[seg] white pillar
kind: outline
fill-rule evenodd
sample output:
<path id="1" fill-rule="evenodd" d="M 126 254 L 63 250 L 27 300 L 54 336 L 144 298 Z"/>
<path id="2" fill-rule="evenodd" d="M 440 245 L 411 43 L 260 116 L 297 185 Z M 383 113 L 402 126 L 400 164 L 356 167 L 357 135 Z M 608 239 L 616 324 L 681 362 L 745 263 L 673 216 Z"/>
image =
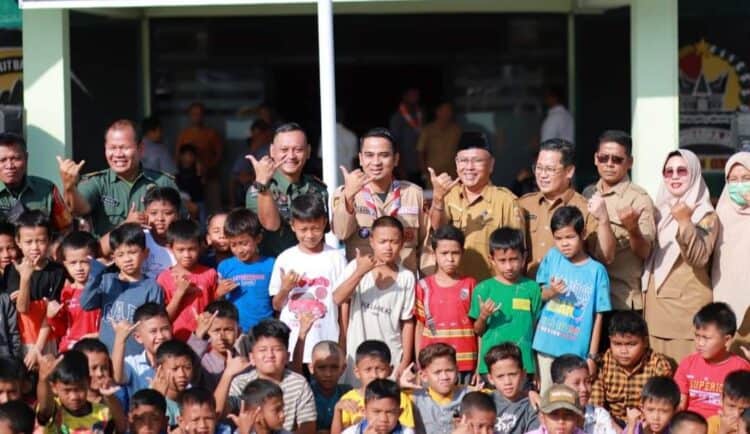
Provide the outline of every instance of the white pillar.
<path id="1" fill-rule="evenodd" d="M 332 197 L 336 187 L 338 169 L 337 165 L 336 138 L 336 109 L 335 76 L 334 42 L 333 21 L 332 0 L 317 0 L 318 33 L 320 92 L 321 126 L 321 140 L 323 180 L 327 185 L 329 197 Z M 329 244 L 337 245 L 335 238 L 330 232 L 327 237 Z"/>
<path id="2" fill-rule="evenodd" d="M 662 165 L 667 154 L 679 146 L 678 37 L 678 0 L 631 0 L 631 51 L 632 131 L 634 159 L 633 180 L 643 187 L 654 197 L 662 178 Z"/>
<path id="3" fill-rule="evenodd" d="M 575 14 L 572 12 L 568 14 L 567 25 L 567 101 L 568 109 L 575 122 L 576 104 L 576 69 L 575 44 L 576 40 L 575 25 Z"/>
<path id="4" fill-rule="evenodd" d="M 141 73 L 143 106 L 143 115 L 148 116 L 152 115 L 151 96 L 151 74 L 150 57 L 151 53 L 150 46 L 150 23 L 149 18 L 143 17 L 140 22 L 141 26 Z"/>
<path id="5" fill-rule="evenodd" d="M 71 102 L 70 93 L 69 12 L 63 9 L 39 10 L 25 8 L 22 12 L 23 20 L 23 59 L 24 67 L 23 78 L 24 92 L 25 128 L 29 154 L 29 173 L 47 178 L 59 184 L 59 174 L 55 155 L 72 156 Z"/>

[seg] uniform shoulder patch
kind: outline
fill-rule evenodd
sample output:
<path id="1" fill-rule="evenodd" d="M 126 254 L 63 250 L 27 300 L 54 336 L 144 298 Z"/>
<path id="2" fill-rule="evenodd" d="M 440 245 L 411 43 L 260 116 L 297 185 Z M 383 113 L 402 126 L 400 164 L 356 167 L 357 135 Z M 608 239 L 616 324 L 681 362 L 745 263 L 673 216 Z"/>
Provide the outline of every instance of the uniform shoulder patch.
<path id="1" fill-rule="evenodd" d="M 108 169 L 105 169 L 101 170 L 87 173 L 82 175 L 81 178 L 84 179 L 88 179 L 100 176 L 106 174 Z"/>
<path id="2" fill-rule="evenodd" d="M 146 168 L 143 168 L 143 174 L 153 179 L 156 179 L 160 177 L 164 177 L 174 181 L 175 179 L 174 175 L 164 172 L 150 169 Z"/>
<path id="3" fill-rule="evenodd" d="M 321 179 L 314 175 L 310 175 L 311 179 L 318 183 L 324 187 L 327 188 L 327 185 Z"/>

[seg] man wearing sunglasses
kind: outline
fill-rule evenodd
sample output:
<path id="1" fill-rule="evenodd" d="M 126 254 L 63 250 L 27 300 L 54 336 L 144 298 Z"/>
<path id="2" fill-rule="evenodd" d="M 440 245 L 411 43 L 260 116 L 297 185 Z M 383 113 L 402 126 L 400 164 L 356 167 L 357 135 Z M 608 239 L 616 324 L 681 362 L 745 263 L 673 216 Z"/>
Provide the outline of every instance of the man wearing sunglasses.
<path id="1" fill-rule="evenodd" d="M 644 260 L 649 256 L 655 237 L 654 206 L 652 200 L 644 189 L 632 183 L 627 175 L 633 164 L 631 137 L 623 131 L 609 130 L 600 135 L 597 152 L 594 159 L 600 178 L 595 185 L 595 190 L 605 201 L 611 227 L 617 242 L 614 259 L 607 267 L 610 280 L 612 306 L 614 310 L 643 310 L 641 286 L 641 277 Z"/>

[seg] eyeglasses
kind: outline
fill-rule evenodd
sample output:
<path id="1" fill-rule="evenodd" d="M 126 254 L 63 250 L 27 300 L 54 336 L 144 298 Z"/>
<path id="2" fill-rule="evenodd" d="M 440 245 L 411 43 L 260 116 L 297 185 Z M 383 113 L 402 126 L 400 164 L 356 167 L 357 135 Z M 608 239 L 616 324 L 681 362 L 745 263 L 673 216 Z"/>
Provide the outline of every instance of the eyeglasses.
<path id="1" fill-rule="evenodd" d="M 603 164 L 608 164 L 611 160 L 613 164 L 618 165 L 622 165 L 625 161 L 625 157 L 608 154 L 597 153 L 596 156 L 598 163 Z"/>
<path id="2" fill-rule="evenodd" d="M 684 177 L 688 176 L 689 172 L 687 167 L 681 166 L 674 168 L 670 167 L 664 168 L 663 172 L 663 176 L 666 178 L 672 178 L 676 172 L 678 177 Z"/>
<path id="3" fill-rule="evenodd" d="M 467 165 L 471 164 L 478 165 L 484 164 L 487 160 L 487 158 L 476 157 L 472 158 L 468 158 L 462 157 L 464 158 L 456 158 L 455 160 L 457 164 L 462 165 Z"/>
<path id="4" fill-rule="evenodd" d="M 560 172 L 565 168 L 561 166 L 555 167 L 548 167 L 536 165 L 533 165 L 532 168 L 533 169 L 535 173 L 539 173 L 551 175 L 554 175 Z"/>

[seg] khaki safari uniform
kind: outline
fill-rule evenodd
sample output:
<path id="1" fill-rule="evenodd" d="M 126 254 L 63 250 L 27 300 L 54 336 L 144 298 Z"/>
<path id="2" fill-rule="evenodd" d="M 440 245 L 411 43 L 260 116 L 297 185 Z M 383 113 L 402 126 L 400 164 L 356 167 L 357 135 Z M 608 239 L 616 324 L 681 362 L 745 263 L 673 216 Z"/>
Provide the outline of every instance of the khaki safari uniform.
<path id="1" fill-rule="evenodd" d="M 552 202 L 547 201 L 541 192 L 537 192 L 526 194 L 519 200 L 519 204 L 523 211 L 528 231 L 527 245 L 530 259 L 527 270 L 527 275 L 531 278 L 535 278 L 538 267 L 543 258 L 554 245 L 554 238 L 550 226 L 551 217 L 556 209 L 563 206 L 575 206 L 581 211 L 584 217 L 584 234 L 589 254 L 593 252 L 599 252 L 596 238 L 596 229 L 597 221 L 595 217 L 588 212 L 588 202 L 584 197 L 572 189 L 568 189 L 561 197 Z"/>
<path id="2" fill-rule="evenodd" d="M 444 198 L 444 207 L 448 222 L 461 230 L 465 234 L 464 252 L 459 269 L 463 275 L 474 277 L 478 282 L 494 275 L 493 268 L 489 260 L 489 239 L 493 231 L 504 226 L 509 226 L 524 231 L 523 221 L 516 196 L 506 188 L 488 184 L 483 190 L 478 198 L 469 204 L 462 187 L 453 188 Z"/>
<path id="3" fill-rule="evenodd" d="M 277 170 L 269 182 L 269 190 L 275 202 L 280 216 L 281 224 L 278 230 L 274 231 L 264 230 L 259 249 L 262 256 L 275 257 L 288 248 L 297 244 L 297 239 L 290 226 L 291 218 L 291 201 L 298 196 L 309 193 L 315 193 L 321 195 L 327 208 L 328 204 L 328 195 L 326 185 L 315 177 L 303 174 L 296 184 Z M 258 214 L 258 189 L 251 185 L 246 194 L 246 207 Z"/>
<path id="4" fill-rule="evenodd" d="M 418 267 L 421 248 L 426 237 L 427 225 L 423 204 L 423 192 L 421 187 L 406 181 L 394 181 L 384 200 L 377 194 L 371 194 L 366 190 L 361 191 L 354 196 L 354 215 L 348 212 L 342 186 L 337 189 L 333 199 L 333 213 L 332 228 L 334 235 L 345 243 L 347 260 L 355 259 L 357 248 L 363 254 L 368 254 L 372 252 L 369 242 L 372 224 L 376 218 L 385 215 L 391 215 L 397 218 L 404 226 L 404 245 L 400 253 L 403 266 L 416 273 Z"/>
<path id="5" fill-rule="evenodd" d="M 82 179 L 77 188 L 79 193 L 88 203 L 91 209 L 90 215 L 92 220 L 93 230 L 97 236 L 101 236 L 109 232 L 115 227 L 125 221 L 130 210 L 131 204 L 135 204 L 138 211 L 144 211 L 143 200 L 147 192 L 156 187 L 170 187 L 179 191 L 172 176 L 161 172 L 148 169 L 141 167 L 134 181 L 130 182 L 123 179 L 110 169 L 103 170 L 83 175 Z"/>
<path id="6" fill-rule="evenodd" d="M 46 214 L 55 230 L 62 230 L 68 227 L 72 222 L 72 216 L 55 184 L 46 179 L 27 175 L 24 179 L 19 189 L 13 191 L 5 184 L 0 181 L 0 216 L 6 221 L 10 214 L 19 214 L 25 210 L 39 210 Z"/>
<path id="7" fill-rule="evenodd" d="M 719 227 L 718 216 L 713 212 L 708 214 L 696 225 L 692 225 L 684 232 L 679 230 L 675 238 L 681 253 L 664 281 L 659 288 L 655 288 L 653 273 L 646 288 L 644 316 L 649 328 L 651 346 L 655 351 L 666 355 L 679 363 L 684 357 L 695 351 L 693 342 L 694 338 L 693 317 L 701 308 L 713 300 L 711 285 L 709 261 L 718 235 Z"/>
<path id="8" fill-rule="evenodd" d="M 641 282 L 644 261 L 634 253 L 630 247 L 629 234 L 619 220 L 618 210 L 626 207 L 630 207 L 635 210 L 642 210 L 638 223 L 642 236 L 653 245 L 656 230 L 655 225 L 653 202 L 647 192 L 642 188 L 632 183 L 626 176 L 622 181 L 613 187 L 606 193 L 602 191 L 603 182 L 600 180 L 596 185 L 596 190 L 602 197 L 606 204 L 610 222 L 616 241 L 616 249 L 614 261 L 606 266 L 610 279 L 610 296 L 613 310 L 643 310 Z"/>

